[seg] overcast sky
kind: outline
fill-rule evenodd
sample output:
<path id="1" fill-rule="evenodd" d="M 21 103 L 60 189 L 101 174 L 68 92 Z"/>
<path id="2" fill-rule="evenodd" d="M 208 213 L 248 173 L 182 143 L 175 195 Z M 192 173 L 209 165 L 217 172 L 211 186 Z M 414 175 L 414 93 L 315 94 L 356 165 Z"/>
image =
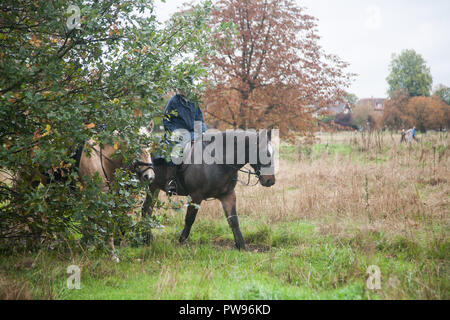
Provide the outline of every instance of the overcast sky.
<path id="1" fill-rule="evenodd" d="M 306 12 L 318 18 L 318 28 L 321 38 L 320 42 L 326 52 L 336 54 L 344 60 L 350 63 L 350 71 L 358 74 L 349 91 L 356 94 L 359 98 L 372 97 L 385 97 L 387 89 L 386 78 L 388 74 L 388 68 L 392 53 L 399 53 L 404 49 L 412 49 L 421 54 L 430 68 L 434 80 L 433 87 L 441 83 L 450 87 L 450 0 L 296 0 L 300 5 L 307 8 Z M 165 4 L 156 0 L 158 19 L 164 21 L 185 1 L 178 0 L 167 0 Z"/>

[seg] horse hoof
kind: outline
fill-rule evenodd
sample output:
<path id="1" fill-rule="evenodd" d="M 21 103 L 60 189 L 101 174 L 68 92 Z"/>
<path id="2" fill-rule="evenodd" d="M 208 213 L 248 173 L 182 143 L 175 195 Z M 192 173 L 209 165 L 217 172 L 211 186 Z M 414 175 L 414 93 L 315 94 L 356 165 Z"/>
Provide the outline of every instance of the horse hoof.
<path id="1" fill-rule="evenodd" d="M 181 244 L 185 243 L 188 237 L 186 237 L 182 235 L 182 236 L 179 237 L 179 243 Z"/>
<path id="2" fill-rule="evenodd" d="M 154 239 L 154 237 L 152 233 L 148 233 L 150 234 L 145 235 L 144 242 L 146 244 L 150 244 Z"/>

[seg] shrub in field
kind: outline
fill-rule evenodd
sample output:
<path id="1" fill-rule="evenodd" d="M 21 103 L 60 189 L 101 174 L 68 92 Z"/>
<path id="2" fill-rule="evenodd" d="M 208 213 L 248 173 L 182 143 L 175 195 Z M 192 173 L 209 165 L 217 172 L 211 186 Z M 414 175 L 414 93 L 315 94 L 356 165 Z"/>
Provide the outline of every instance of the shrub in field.
<path id="1" fill-rule="evenodd" d="M 27 243 L 23 239 L 66 241 L 83 237 L 91 241 L 122 232 L 137 224 L 125 213 L 135 206 L 135 198 L 130 197 L 131 190 L 142 190 L 128 174 L 123 173 L 114 194 L 99 193 L 93 180 L 82 191 L 76 173 L 70 170 L 76 162 L 71 158 L 76 149 L 90 139 L 102 144 L 116 145 L 119 141 L 128 146 L 117 151 L 126 163 L 136 159 L 142 145 L 150 145 L 152 138 L 140 135 L 138 130 L 154 120 L 157 125 L 161 115 L 160 106 L 168 92 L 176 87 L 188 90 L 195 85 L 185 81 L 187 73 L 195 79 L 204 73 L 200 57 L 209 50 L 204 35 L 208 4 L 200 6 L 174 16 L 164 27 L 158 23 L 153 12 L 153 1 L 72 1 L 70 7 L 67 1 L 25 1 L 7 0 L 0 3 L 0 144 L 0 170 L 11 178 L 6 182 L 0 182 L 0 241 L 9 248 L 13 239 L 20 239 L 19 243 Z M 51 183 L 40 184 L 45 176 Z M 63 176 L 63 182 L 55 179 L 58 174 Z"/>

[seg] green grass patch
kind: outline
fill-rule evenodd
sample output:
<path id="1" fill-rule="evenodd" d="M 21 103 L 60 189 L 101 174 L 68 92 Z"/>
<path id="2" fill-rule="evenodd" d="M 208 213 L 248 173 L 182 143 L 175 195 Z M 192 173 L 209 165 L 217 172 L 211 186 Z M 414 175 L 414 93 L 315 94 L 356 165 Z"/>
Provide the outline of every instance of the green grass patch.
<path id="1" fill-rule="evenodd" d="M 281 144 L 280 147 L 280 158 L 289 161 L 297 161 L 300 159 L 309 159 L 314 160 L 318 159 L 324 155 L 331 156 L 338 156 L 347 158 L 354 162 L 363 163 L 372 163 L 379 164 L 384 163 L 389 160 L 387 153 L 389 149 L 387 147 L 378 152 L 368 152 L 362 151 L 356 146 L 352 146 L 347 143 L 318 143 L 311 145 L 303 145 Z"/>
<path id="2" fill-rule="evenodd" d="M 69 299 L 369 299 L 375 299 L 401 296 L 406 299 L 427 298 L 448 298 L 448 278 L 433 274 L 433 268 L 440 267 L 441 272 L 449 271 L 440 259 L 448 260 L 448 242 L 439 242 L 431 249 L 424 248 L 419 244 L 403 238 L 388 238 L 382 233 L 355 234 L 350 237 L 337 238 L 333 236 L 320 233 L 317 224 L 302 220 L 278 223 L 270 225 L 263 221 L 244 222 L 242 229 L 248 248 L 245 252 L 234 249 L 234 243 L 231 231 L 225 221 L 205 218 L 196 222 L 187 244 L 179 245 L 176 238 L 182 226 L 182 215 L 173 217 L 161 232 L 154 232 L 155 239 L 149 246 L 137 248 L 126 247 L 119 249 L 120 263 L 113 262 L 108 255 L 78 254 L 72 256 L 51 251 L 41 252 L 30 257 L 18 256 L 0 257 L 0 271 L 12 281 L 26 282 L 34 298 Z M 377 292 L 369 291 L 365 285 L 368 266 L 375 264 L 381 268 L 384 289 Z M 67 265 L 75 264 L 81 267 L 81 290 L 66 289 Z M 401 289 L 391 287 L 388 280 L 394 275 Z M 425 283 L 431 290 L 421 289 L 420 283 Z"/>

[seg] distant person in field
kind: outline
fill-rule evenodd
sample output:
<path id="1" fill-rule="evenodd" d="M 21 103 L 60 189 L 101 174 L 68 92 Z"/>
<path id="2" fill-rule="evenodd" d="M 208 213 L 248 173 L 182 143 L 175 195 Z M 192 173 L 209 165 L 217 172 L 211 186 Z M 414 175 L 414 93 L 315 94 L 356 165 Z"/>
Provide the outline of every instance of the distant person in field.
<path id="1" fill-rule="evenodd" d="M 402 129 L 401 135 L 401 139 L 400 143 L 407 142 L 406 139 L 406 133 L 405 129 Z"/>
<path id="2" fill-rule="evenodd" d="M 412 129 L 412 140 L 413 138 L 416 142 L 417 141 L 416 136 L 416 130 L 415 125 Z"/>
<path id="3" fill-rule="evenodd" d="M 416 134 L 416 130 L 415 126 L 412 128 L 405 132 L 408 136 L 408 143 L 409 143 L 413 140 L 417 141 Z"/>

